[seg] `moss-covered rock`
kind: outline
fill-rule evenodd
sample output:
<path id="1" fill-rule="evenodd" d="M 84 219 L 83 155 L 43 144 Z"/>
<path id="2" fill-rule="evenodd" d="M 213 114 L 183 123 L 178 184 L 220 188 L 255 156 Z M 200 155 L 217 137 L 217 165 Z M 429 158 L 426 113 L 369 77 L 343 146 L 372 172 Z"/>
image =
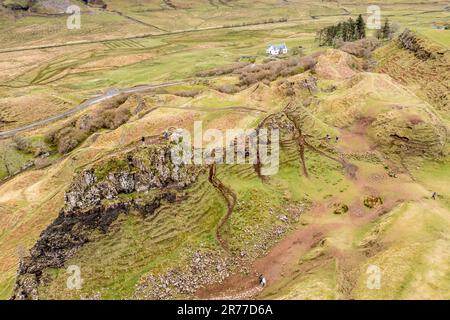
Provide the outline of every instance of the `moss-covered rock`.
<path id="1" fill-rule="evenodd" d="M 139 193 L 146 192 L 152 189 L 169 188 L 182 188 L 190 185 L 204 169 L 202 166 L 188 165 L 175 165 L 171 160 L 170 146 L 159 146 L 153 145 L 134 150 L 126 154 L 108 159 L 101 163 L 97 164 L 93 167 L 85 170 L 76 176 L 72 185 L 65 195 L 65 211 L 82 210 L 99 205 L 103 199 L 112 200 L 116 198 L 121 194 L 130 194 L 135 192 Z"/>

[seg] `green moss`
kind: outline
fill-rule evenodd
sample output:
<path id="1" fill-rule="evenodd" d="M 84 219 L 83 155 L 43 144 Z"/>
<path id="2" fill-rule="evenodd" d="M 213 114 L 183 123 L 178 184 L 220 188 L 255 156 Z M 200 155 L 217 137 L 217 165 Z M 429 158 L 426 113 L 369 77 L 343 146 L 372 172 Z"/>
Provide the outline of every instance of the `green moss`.
<path id="1" fill-rule="evenodd" d="M 109 159 L 106 163 L 100 165 L 95 168 L 94 173 L 98 181 L 99 180 L 100 181 L 107 177 L 110 173 L 112 173 L 127 169 L 128 167 L 128 163 L 126 160 L 118 158 L 111 158 L 113 159 Z"/>

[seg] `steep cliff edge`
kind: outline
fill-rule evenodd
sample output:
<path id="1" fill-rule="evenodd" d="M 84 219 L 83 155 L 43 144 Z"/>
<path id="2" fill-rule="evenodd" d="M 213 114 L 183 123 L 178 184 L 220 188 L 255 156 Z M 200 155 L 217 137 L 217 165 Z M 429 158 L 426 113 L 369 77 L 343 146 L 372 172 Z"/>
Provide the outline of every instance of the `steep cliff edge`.
<path id="1" fill-rule="evenodd" d="M 76 176 L 65 196 L 65 205 L 57 218 L 47 227 L 31 250 L 30 255 L 20 261 L 14 293 L 12 299 L 38 299 L 38 288 L 43 270 L 47 268 L 58 268 L 63 267 L 66 260 L 73 256 L 76 251 L 86 243 L 90 241 L 91 234 L 95 231 L 106 233 L 110 225 L 117 219 L 120 214 L 125 214 L 132 208 L 140 212 L 145 217 L 154 213 L 157 208 L 164 202 L 172 203 L 178 200 L 176 191 L 190 186 L 204 169 L 200 166 L 177 166 L 171 163 L 169 146 L 147 146 L 107 160 L 81 172 Z"/>

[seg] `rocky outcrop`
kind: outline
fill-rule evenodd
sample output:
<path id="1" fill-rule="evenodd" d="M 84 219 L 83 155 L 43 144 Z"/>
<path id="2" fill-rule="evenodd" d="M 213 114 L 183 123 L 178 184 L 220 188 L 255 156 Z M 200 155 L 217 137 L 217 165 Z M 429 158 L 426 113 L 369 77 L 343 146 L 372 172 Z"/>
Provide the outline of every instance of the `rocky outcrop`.
<path id="1" fill-rule="evenodd" d="M 142 213 L 143 217 L 153 214 L 158 207 L 164 202 L 171 203 L 177 201 L 176 191 L 192 184 L 204 170 L 203 166 L 185 165 L 176 166 L 172 163 L 170 157 L 170 148 L 166 146 L 151 146 L 138 149 L 116 158 L 112 158 L 92 168 L 86 169 L 77 175 L 65 196 L 65 205 L 57 218 L 41 235 L 39 239 L 32 249 L 29 256 L 23 258 L 20 262 L 13 299 L 38 299 L 38 290 L 43 272 L 46 268 L 60 268 L 64 266 L 65 261 L 74 255 L 81 246 L 90 241 L 91 236 L 94 231 L 107 232 L 111 224 L 117 219 L 120 214 L 126 214 L 130 209 L 134 209 Z"/>
<path id="2" fill-rule="evenodd" d="M 157 188 L 182 188 L 188 186 L 196 179 L 201 167 L 195 166 L 176 166 L 170 160 L 170 148 L 159 148 L 153 147 L 142 148 L 138 152 L 129 154 L 123 158 L 113 158 L 108 160 L 97 168 L 88 169 L 79 174 L 75 179 L 72 185 L 65 195 L 65 206 L 64 211 L 69 212 L 100 205 L 103 200 L 111 200 L 116 199 L 119 194 L 142 193 Z"/>
<path id="3" fill-rule="evenodd" d="M 418 58 L 425 61 L 430 59 L 434 59 L 435 57 L 434 53 L 427 49 L 416 36 L 414 33 L 407 29 L 399 36 L 398 40 L 400 47 L 401 47 L 410 51 Z"/>

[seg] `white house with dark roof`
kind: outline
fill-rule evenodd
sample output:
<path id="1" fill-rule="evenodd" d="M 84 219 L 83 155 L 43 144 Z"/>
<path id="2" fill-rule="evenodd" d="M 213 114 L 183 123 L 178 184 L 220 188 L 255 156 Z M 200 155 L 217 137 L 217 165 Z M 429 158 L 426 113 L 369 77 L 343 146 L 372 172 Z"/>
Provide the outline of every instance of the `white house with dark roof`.
<path id="1" fill-rule="evenodd" d="M 267 48 L 266 53 L 270 55 L 277 56 L 275 55 L 287 54 L 288 52 L 288 48 L 286 44 L 277 44 L 275 45 L 271 45 Z"/>

